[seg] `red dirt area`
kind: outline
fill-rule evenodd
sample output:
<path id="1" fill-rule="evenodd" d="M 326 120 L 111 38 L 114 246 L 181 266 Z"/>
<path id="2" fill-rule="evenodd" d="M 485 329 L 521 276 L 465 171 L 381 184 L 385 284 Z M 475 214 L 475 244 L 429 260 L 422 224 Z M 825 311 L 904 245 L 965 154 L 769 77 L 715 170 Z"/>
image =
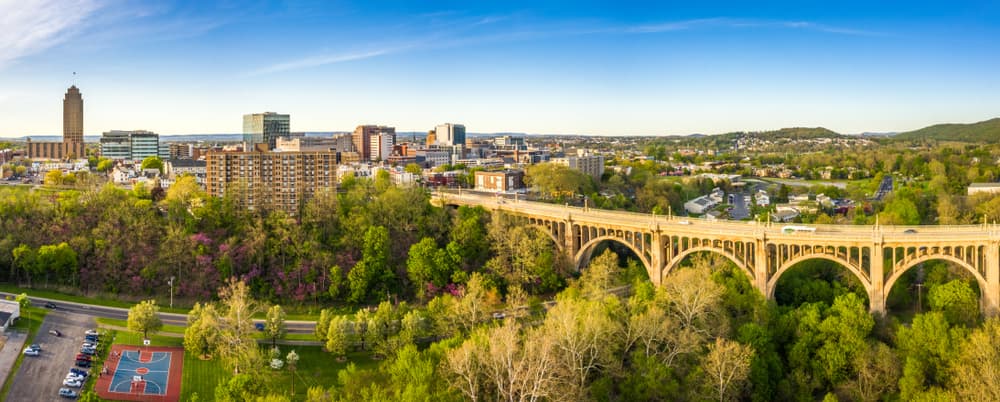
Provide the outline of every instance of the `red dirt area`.
<path id="1" fill-rule="evenodd" d="M 181 392 L 182 370 L 184 354 L 183 348 L 175 347 L 158 347 L 123 345 L 112 345 L 108 357 L 105 361 L 103 368 L 95 368 L 89 371 L 91 376 L 99 376 L 93 389 L 102 399 L 111 400 L 145 402 L 179 402 Z M 170 354 L 170 367 L 168 376 L 166 393 L 162 395 L 148 394 L 143 393 L 147 385 L 144 381 L 132 383 L 129 388 L 129 392 L 112 392 L 110 387 L 122 355 L 127 350 L 132 352 L 139 350 L 139 362 L 149 362 L 152 357 L 152 352 L 166 352 Z M 148 373 L 149 369 L 139 368 L 135 370 L 137 374 Z"/>

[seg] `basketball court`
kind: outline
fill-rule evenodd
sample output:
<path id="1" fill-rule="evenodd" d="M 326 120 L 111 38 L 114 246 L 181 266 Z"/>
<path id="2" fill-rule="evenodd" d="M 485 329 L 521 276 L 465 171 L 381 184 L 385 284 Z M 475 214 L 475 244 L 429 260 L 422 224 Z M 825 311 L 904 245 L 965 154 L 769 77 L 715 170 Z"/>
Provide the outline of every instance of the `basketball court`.
<path id="1" fill-rule="evenodd" d="M 183 359 L 183 349 L 174 347 L 158 347 L 119 345 L 113 345 L 104 366 L 105 372 L 93 369 L 91 375 L 101 374 L 94 388 L 101 398 L 112 400 L 162 402 L 174 402 L 179 400 Z"/>

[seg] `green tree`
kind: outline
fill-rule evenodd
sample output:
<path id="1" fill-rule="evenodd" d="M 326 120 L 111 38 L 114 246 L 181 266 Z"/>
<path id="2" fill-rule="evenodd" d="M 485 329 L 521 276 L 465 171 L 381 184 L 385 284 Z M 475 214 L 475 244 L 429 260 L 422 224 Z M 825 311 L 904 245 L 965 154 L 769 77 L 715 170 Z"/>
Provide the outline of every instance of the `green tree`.
<path id="1" fill-rule="evenodd" d="M 334 316 L 330 321 L 326 332 L 327 336 L 325 343 L 326 350 L 339 358 L 345 356 L 349 346 L 349 340 L 347 334 L 352 324 L 344 316 Z"/>
<path id="2" fill-rule="evenodd" d="M 407 265 L 409 278 L 417 289 L 418 293 L 422 292 L 427 283 L 432 283 L 440 288 L 448 283 L 455 268 L 456 263 L 446 250 L 438 248 L 433 238 L 425 237 L 419 242 L 411 246 L 408 254 Z"/>
<path id="3" fill-rule="evenodd" d="M 294 386 L 294 379 L 295 375 L 294 374 L 297 368 L 297 365 L 301 357 L 293 350 L 286 355 L 286 361 L 289 369 L 292 373 L 292 394 L 295 395 Z"/>
<path id="4" fill-rule="evenodd" d="M 924 397 L 928 394 L 935 395 L 943 391 L 943 386 L 949 383 L 948 363 L 954 361 L 960 341 L 965 335 L 960 328 L 950 328 L 945 316 L 939 312 L 929 312 L 915 316 L 910 327 L 900 326 L 896 333 L 897 348 L 903 361 L 903 375 L 899 383 L 901 400 L 913 400 Z"/>
<path id="5" fill-rule="evenodd" d="M 951 325 L 964 325 L 968 327 L 974 326 L 979 317 L 979 302 L 978 297 L 968 282 L 956 279 L 943 284 L 931 286 L 928 295 L 928 303 L 933 310 L 942 312 Z"/>
<path id="6" fill-rule="evenodd" d="M 329 309 L 322 309 L 314 330 L 314 334 L 319 341 L 325 341 L 327 338 L 327 331 L 334 316 Z"/>
<path id="7" fill-rule="evenodd" d="M 140 166 L 142 170 L 149 169 L 157 169 L 162 175 L 164 167 L 163 161 L 157 156 L 149 156 L 142 161 Z"/>
<path id="8" fill-rule="evenodd" d="M 362 258 L 349 273 L 348 278 L 350 289 L 349 301 L 356 303 L 363 302 L 376 294 L 380 294 L 388 289 L 395 276 L 389 266 L 389 234 L 385 227 L 379 226 L 372 226 L 366 231 Z"/>
<path id="9" fill-rule="evenodd" d="M 920 224 L 920 213 L 913 201 L 905 197 L 897 196 L 888 202 L 883 210 L 879 215 L 880 220 L 880 224 L 893 225 L 915 225 Z"/>
<path id="10" fill-rule="evenodd" d="M 280 305 L 273 305 L 267 312 L 264 327 L 264 334 L 272 340 L 272 347 L 276 347 L 276 341 L 285 337 L 287 330 L 285 321 L 286 319 L 286 313 Z"/>
<path id="11" fill-rule="evenodd" d="M 423 170 L 423 168 L 418 164 L 414 163 L 410 163 L 405 166 L 404 170 L 409 173 L 416 175 L 421 175 Z"/>
<path id="12" fill-rule="evenodd" d="M 113 169 L 114 165 L 113 160 L 101 158 L 97 164 L 96 168 L 98 172 L 106 173 Z"/>
<path id="13" fill-rule="evenodd" d="M 588 194 L 594 191 L 594 186 L 592 178 L 581 172 L 560 164 L 552 163 L 542 163 L 529 166 L 526 170 L 525 184 L 534 188 L 544 197 L 561 201 L 578 194 Z"/>
<path id="14" fill-rule="evenodd" d="M 1000 319 L 993 318 L 986 320 L 981 328 L 976 329 L 962 342 L 957 359 L 952 362 L 951 388 L 956 392 L 957 400 L 968 401 L 995 401 L 1000 400 L 1000 347 Z"/>
<path id="15" fill-rule="evenodd" d="M 259 303 L 250 295 L 250 290 L 246 283 L 236 278 L 230 278 L 227 284 L 219 292 L 221 311 L 220 318 L 219 345 L 218 349 L 225 365 L 231 369 L 235 375 L 251 372 L 261 367 L 262 355 L 254 337 L 254 328 L 252 316 L 259 311 Z"/>
<path id="16" fill-rule="evenodd" d="M 339 265 L 332 265 L 329 270 L 329 285 L 327 291 L 328 295 L 333 299 L 336 300 L 340 294 L 342 288 L 344 284 L 344 278 L 342 270 Z"/>
<path id="17" fill-rule="evenodd" d="M 217 346 L 219 338 L 218 334 L 220 329 L 218 313 L 214 305 L 208 303 L 204 304 L 196 303 L 188 315 L 187 324 L 184 334 L 184 345 L 187 350 L 198 353 L 203 358 L 209 356 L 213 348 Z"/>
<path id="18" fill-rule="evenodd" d="M 148 334 L 151 332 L 156 333 L 162 328 L 163 324 L 159 316 L 159 309 L 154 300 L 146 300 L 130 308 L 128 313 L 127 326 L 130 331 L 135 332 L 142 333 L 144 339 L 148 339 Z"/>

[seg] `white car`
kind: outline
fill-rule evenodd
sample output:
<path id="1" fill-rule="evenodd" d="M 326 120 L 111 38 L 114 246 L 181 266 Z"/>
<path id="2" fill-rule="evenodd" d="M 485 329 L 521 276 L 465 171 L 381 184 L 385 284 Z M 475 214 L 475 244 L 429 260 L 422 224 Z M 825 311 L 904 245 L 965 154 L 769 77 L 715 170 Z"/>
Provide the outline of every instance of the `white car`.
<path id="1" fill-rule="evenodd" d="M 40 351 L 29 347 L 29 348 L 24 349 L 23 354 L 29 356 L 38 356 L 40 355 Z"/>
<path id="2" fill-rule="evenodd" d="M 85 331 L 85 335 L 99 335 L 97 331 L 92 329 Z"/>
<path id="3" fill-rule="evenodd" d="M 79 381 L 83 382 L 82 381 L 86 378 L 83 376 L 81 376 L 74 373 L 68 373 L 66 377 L 66 380 Z"/>
<path id="4" fill-rule="evenodd" d="M 68 378 L 64 380 L 62 384 L 67 387 L 75 388 L 79 388 L 82 386 L 82 382 L 78 380 L 73 380 Z"/>

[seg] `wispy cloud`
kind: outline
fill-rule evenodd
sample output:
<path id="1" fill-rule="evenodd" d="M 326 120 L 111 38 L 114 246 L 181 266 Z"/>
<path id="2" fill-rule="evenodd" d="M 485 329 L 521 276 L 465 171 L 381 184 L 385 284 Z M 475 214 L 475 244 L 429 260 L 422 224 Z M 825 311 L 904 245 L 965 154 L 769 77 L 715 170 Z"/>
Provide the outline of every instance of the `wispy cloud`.
<path id="1" fill-rule="evenodd" d="M 741 19 L 719 17 L 714 18 L 683 20 L 642 25 L 618 29 L 618 31 L 629 33 L 660 33 L 701 29 L 710 29 L 729 28 L 738 29 L 769 28 L 803 30 L 845 35 L 862 36 L 882 36 L 886 34 L 879 32 L 834 26 L 806 21 L 791 21 L 769 20 Z"/>
<path id="2" fill-rule="evenodd" d="M 249 77 L 280 72 L 316 67 L 366 59 L 394 53 L 405 49 L 407 47 L 390 47 L 385 48 L 353 53 L 333 54 L 318 55 L 276 64 L 246 73 L 245 76 Z"/>
<path id="3" fill-rule="evenodd" d="M 66 41 L 72 32 L 81 29 L 86 19 L 103 6 L 95 0 L 38 0 L 36 1 L 0 1 L 0 63 L 0 67 L 24 57 L 41 52 Z"/>
<path id="4" fill-rule="evenodd" d="M 561 37 L 608 34 L 642 35 L 697 30 L 724 29 L 781 29 L 814 31 L 840 35 L 879 36 L 883 33 L 825 25 L 806 21 L 789 21 L 738 19 L 722 17 L 671 21 L 640 25 L 603 25 L 593 22 L 585 23 L 573 22 L 538 28 L 529 26 L 508 30 L 484 29 L 483 25 L 498 25 L 511 19 L 511 16 L 479 16 L 468 18 L 450 18 L 446 28 L 431 31 L 429 35 L 398 46 L 369 46 L 371 50 L 342 53 L 322 53 L 307 55 L 301 58 L 271 65 L 247 72 L 242 75 L 249 77 L 356 61 L 411 51 L 480 45 L 488 43 L 524 41 L 547 37 Z M 454 16 L 459 13 L 451 10 L 421 15 L 432 18 L 442 15 Z"/>

